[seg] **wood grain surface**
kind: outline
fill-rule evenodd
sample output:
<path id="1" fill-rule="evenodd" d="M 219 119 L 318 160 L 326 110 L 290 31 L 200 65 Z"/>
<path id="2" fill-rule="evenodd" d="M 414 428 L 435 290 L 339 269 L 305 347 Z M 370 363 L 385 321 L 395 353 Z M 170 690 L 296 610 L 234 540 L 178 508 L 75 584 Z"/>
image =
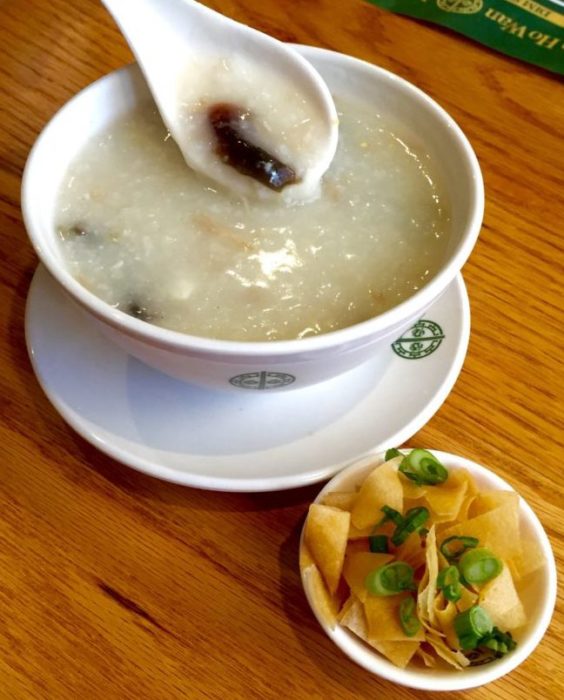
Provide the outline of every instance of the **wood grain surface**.
<path id="1" fill-rule="evenodd" d="M 301 589 L 297 563 L 298 538 L 304 515 L 320 485 L 288 492 L 256 495 L 212 493 L 175 486 L 138 474 L 105 457 L 73 433 L 47 401 L 33 375 L 26 353 L 23 325 L 25 297 L 37 261 L 25 234 L 19 207 L 20 178 L 29 149 L 46 121 L 81 87 L 132 59 L 123 39 L 99 3 L 92 0 L 4 0 L 0 2 L 0 309 L 3 333 L 0 342 L 0 691 L 1 699 L 178 698 L 416 698 L 426 694 L 394 686 L 355 666 L 326 638 L 310 612 Z M 326 47 L 360 57 L 394 71 L 424 89 L 452 114 L 472 141 L 484 170 L 487 214 L 478 244 L 464 271 L 472 306 L 472 335 L 466 363 L 455 388 L 436 416 L 409 443 L 454 452 L 488 465 L 515 486 L 535 508 L 549 536 L 563 573 L 563 252 L 564 188 L 563 161 L 564 87 L 554 76 L 500 55 L 449 32 L 384 12 L 360 1 L 300 0 L 214 0 L 210 6 L 279 38 Z M 533 655 L 513 673 L 490 686 L 467 693 L 475 700 L 557 698 L 563 695 L 564 601 L 560 592 L 551 628 Z M 463 693 L 446 693 L 444 699 L 462 697 Z"/>

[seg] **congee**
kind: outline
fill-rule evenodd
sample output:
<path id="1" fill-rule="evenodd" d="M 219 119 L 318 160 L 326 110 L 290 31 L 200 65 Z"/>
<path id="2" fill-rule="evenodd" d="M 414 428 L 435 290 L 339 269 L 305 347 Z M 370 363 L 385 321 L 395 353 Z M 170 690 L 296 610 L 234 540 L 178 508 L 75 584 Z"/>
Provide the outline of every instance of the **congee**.
<path id="1" fill-rule="evenodd" d="M 333 331 L 368 319 L 390 309 L 422 287 L 438 272 L 445 255 L 450 230 L 449 209 L 437 166 L 415 134 L 407 132 L 401 124 L 363 103 L 336 98 L 340 122 L 339 145 L 335 159 L 322 181 L 318 197 L 298 204 L 270 190 L 269 197 L 247 198 L 223 188 L 188 168 L 152 102 L 120 119 L 85 145 L 71 165 L 60 188 L 56 222 L 61 248 L 69 270 L 81 284 L 109 304 L 143 321 L 192 335 L 242 341 L 271 341 L 303 338 Z"/>

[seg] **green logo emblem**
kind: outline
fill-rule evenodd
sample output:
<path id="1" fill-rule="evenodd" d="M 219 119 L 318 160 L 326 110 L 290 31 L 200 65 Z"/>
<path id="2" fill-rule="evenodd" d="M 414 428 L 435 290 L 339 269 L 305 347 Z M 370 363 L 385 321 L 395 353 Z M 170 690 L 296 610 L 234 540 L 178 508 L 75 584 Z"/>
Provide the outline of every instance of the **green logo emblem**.
<path id="1" fill-rule="evenodd" d="M 280 388 L 288 385 L 294 382 L 296 377 L 287 373 L 267 371 L 257 371 L 234 376 L 228 380 L 233 386 L 244 389 L 264 390 Z"/>
<path id="2" fill-rule="evenodd" d="M 436 323 L 429 320 L 421 319 L 404 334 L 392 344 L 392 348 L 397 355 L 406 359 L 421 359 L 433 353 L 440 345 L 445 336 L 440 326 Z"/>
<path id="3" fill-rule="evenodd" d="M 452 13 L 465 14 L 474 14 L 480 11 L 483 5 L 483 0 L 437 0 L 437 6 L 444 11 Z"/>

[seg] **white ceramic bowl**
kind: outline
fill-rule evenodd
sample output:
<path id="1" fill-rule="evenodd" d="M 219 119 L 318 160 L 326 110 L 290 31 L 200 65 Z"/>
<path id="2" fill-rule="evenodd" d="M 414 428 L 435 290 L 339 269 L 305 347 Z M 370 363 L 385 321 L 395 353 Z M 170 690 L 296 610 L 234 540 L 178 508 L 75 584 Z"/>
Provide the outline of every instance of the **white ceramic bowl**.
<path id="1" fill-rule="evenodd" d="M 484 205 L 483 182 L 477 159 L 465 136 L 449 115 L 424 93 L 406 81 L 380 68 L 338 53 L 307 47 L 296 47 L 319 71 L 335 94 L 371 101 L 377 110 L 391 115 L 416 133 L 442 168 L 452 211 L 452 234 L 447 256 L 438 274 L 425 286 L 404 302 L 377 317 L 347 328 L 319 336 L 298 340 L 271 342 L 234 342 L 195 337 L 144 323 L 108 305 L 79 284 L 66 269 L 56 238 L 54 222 L 57 192 L 70 162 L 92 136 L 105 128 L 109 123 L 147 99 L 148 90 L 137 66 L 130 66 L 102 78 L 79 93 L 60 110 L 42 132 L 31 152 L 25 170 L 22 189 L 22 206 L 26 228 L 36 252 L 51 274 L 80 306 L 99 322 L 102 330 L 131 355 L 172 376 L 209 387 L 225 389 L 295 389 L 329 379 L 355 367 L 378 354 L 413 324 L 442 293 L 460 270 L 473 248 L 481 226 Z"/>
<path id="2" fill-rule="evenodd" d="M 442 670 L 414 667 L 398 668 L 347 629 L 338 625 L 332 630 L 317 610 L 305 587 L 306 595 L 316 617 L 330 639 L 351 659 L 369 671 L 390 681 L 413 688 L 431 691 L 452 691 L 473 688 L 493 681 L 512 671 L 530 655 L 541 640 L 550 622 L 556 601 L 557 580 L 555 560 L 549 540 L 539 520 L 529 505 L 521 497 L 520 502 L 520 522 L 522 532 L 535 539 L 544 555 L 545 563 L 531 578 L 524 593 L 524 603 L 529 619 L 527 625 L 515 632 L 514 637 L 518 644 L 516 649 L 497 661 L 481 666 L 471 667 L 461 671 L 446 669 Z M 329 481 L 314 501 L 320 503 L 328 492 L 348 490 L 361 483 L 373 468 L 384 461 L 384 453 L 356 462 Z M 510 485 L 487 468 L 469 460 L 449 453 L 431 450 L 448 469 L 466 468 L 473 476 L 478 486 L 488 489 L 514 490 Z"/>

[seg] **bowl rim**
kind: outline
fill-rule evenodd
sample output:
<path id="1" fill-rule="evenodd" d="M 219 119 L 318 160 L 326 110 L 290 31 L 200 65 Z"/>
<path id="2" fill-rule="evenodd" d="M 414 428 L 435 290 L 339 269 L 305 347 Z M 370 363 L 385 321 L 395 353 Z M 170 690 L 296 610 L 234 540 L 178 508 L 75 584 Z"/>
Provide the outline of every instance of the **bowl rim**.
<path id="1" fill-rule="evenodd" d="M 410 318 L 428 305 L 445 289 L 462 267 L 473 249 L 481 228 L 484 210 L 484 183 L 478 160 L 466 136 L 450 115 L 432 98 L 407 80 L 381 67 L 341 53 L 320 48 L 291 44 L 306 59 L 326 60 L 348 68 L 370 74 L 378 80 L 386 81 L 410 96 L 432 114 L 457 143 L 460 149 L 460 161 L 469 169 L 469 181 L 473 184 L 468 194 L 469 215 L 459 243 L 436 276 L 409 298 L 381 314 L 351 326 L 315 336 L 299 339 L 272 341 L 246 341 L 224 340 L 192 335 L 148 324 L 114 308 L 80 285 L 62 263 L 43 242 L 50 233 L 38 222 L 34 207 L 34 190 L 41 179 L 36 173 L 42 150 L 59 122 L 88 95 L 103 88 L 113 80 L 117 85 L 140 71 L 135 62 L 105 75 L 84 88 L 63 105 L 45 126 L 32 148 L 26 163 L 22 180 L 21 197 L 23 217 L 28 236 L 37 254 L 52 275 L 72 297 L 93 314 L 113 327 L 150 345 L 181 353 L 188 351 L 227 357 L 244 355 L 250 357 L 265 356 L 269 357 L 300 356 L 304 357 L 312 353 L 369 341 L 377 333 L 392 333 Z"/>
<path id="2" fill-rule="evenodd" d="M 528 632 L 527 636 L 512 653 L 494 663 L 459 672 L 446 669 L 439 673 L 426 669 L 401 669 L 379 654 L 353 633 L 337 624 L 333 630 L 316 609 L 305 584 L 304 571 L 300 570 L 302 585 L 311 610 L 325 633 L 351 660 L 372 673 L 397 684 L 416 689 L 439 692 L 470 689 L 495 681 L 518 667 L 534 650 L 542 639 L 550 623 L 556 602 L 557 588 L 557 570 L 552 546 L 536 513 L 518 491 L 492 470 L 478 463 L 455 454 L 426 447 L 446 466 L 454 469 L 467 468 L 478 482 L 493 488 L 513 491 L 519 495 L 519 510 L 521 522 L 525 521 L 541 548 L 545 559 L 544 570 L 545 578 L 542 603 L 538 611 L 536 620 Z M 374 455 L 360 459 L 333 477 L 319 492 L 313 502 L 318 504 L 328 492 L 338 489 L 355 475 L 359 477 L 384 462 L 384 451 Z M 303 544 L 305 521 L 299 542 L 300 553 Z M 406 455 L 412 448 L 404 448 L 399 451 Z"/>

